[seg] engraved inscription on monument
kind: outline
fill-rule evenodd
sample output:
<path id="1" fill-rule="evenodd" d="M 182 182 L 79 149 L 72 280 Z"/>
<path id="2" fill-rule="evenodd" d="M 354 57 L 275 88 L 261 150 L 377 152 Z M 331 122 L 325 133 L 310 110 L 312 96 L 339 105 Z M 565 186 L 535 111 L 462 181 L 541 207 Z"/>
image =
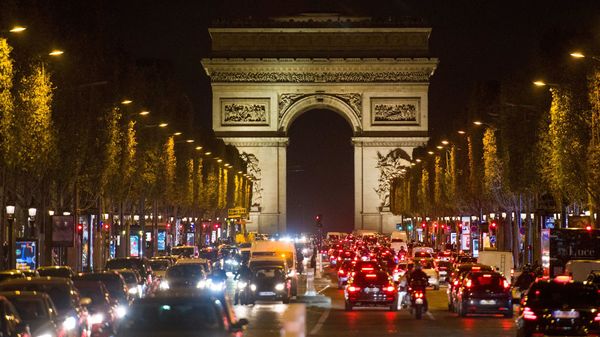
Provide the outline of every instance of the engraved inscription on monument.
<path id="1" fill-rule="evenodd" d="M 235 99 L 225 98 L 221 98 L 221 124 L 225 126 L 228 125 L 269 125 L 269 98 L 239 98 Z"/>
<path id="2" fill-rule="evenodd" d="M 419 115 L 420 117 L 420 98 L 371 98 L 371 119 L 372 125 L 409 124 L 409 125 L 420 124 Z"/>

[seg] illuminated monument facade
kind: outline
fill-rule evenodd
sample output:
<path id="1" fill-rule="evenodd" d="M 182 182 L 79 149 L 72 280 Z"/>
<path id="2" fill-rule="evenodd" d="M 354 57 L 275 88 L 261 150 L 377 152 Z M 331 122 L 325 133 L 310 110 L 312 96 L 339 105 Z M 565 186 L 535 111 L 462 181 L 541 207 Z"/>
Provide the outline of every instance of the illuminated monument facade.
<path id="1" fill-rule="evenodd" d="M 255 178 L 248 230 L 264 233 L 282 232 L 286 230 L 286 155 L 288 140 L 287 133 L 294 120 L 308 110 L 327 109 L 342 115 L 352 127 L 354 152 L 354 224 L 356 229 L 371 229 L 389 233 L 401 220 L 389 212 L 390 180 L 410 165 L 412 150 L 428 141 L 428 82 L 438 62 L 429 57 L 428 41 L 431 30 L 418 22 L 376 21 L 367 17 L 345 17 L 331 14 L 280 17 L 263 22 L 242 21 L 217 23 L 209 30 L 212 41 L 212 58 L 203 59 L 202 64 L 211 81 L 213 124 L 215 134 L 229 144 L 234 144 L 248 161 L 248 173 Z"/>

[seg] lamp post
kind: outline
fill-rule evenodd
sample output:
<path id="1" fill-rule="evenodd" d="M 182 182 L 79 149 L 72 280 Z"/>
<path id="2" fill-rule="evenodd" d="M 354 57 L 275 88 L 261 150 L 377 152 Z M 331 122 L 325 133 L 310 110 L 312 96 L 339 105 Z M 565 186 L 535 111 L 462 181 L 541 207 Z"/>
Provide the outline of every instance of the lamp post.
<path id="1" fill-rule="evenodd" d="M 29 227 L 27 231 L 24 234 L 25 237 L 30 237 L 32 238 L 36 236 L 37 232 L 35 222 L 35 218 L 37 213 L 37 209 L 33 207 L 32 207 L 28 209 L 29 221 Z"/>
<path id="2" fill-rule="evenodd" d="M 15 205 L 7 205 L 6 210 L 8 225 L 8 255 L 7 253 L 8 259 L 8 269 L 15 269 L 15 245 L 14 230 L 13 225 L 14 227 L 14 223 Z"/>

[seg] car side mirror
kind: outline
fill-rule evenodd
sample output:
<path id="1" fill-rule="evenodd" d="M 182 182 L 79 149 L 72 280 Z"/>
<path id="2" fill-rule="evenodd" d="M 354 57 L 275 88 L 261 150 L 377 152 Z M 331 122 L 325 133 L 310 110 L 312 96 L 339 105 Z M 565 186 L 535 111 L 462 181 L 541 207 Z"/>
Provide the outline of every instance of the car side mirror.
<path id="1" fill-rule="evenodd" d="M 79 304 L 82 306 L 87 306 L 91 304 L 92 303 L 92 299 L 88 297 L 85 297 L 80 299 Z"/>

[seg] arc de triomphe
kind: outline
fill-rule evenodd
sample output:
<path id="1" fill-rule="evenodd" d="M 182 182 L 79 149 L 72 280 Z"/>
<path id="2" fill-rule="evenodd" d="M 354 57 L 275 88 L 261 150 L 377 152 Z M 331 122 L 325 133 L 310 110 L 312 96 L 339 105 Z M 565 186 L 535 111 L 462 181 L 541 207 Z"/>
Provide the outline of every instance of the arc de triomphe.
<path id="1" fill-rule="evenodd" d="M 352 127 L 354 151 L 354 213 L 355 229 L 371 229 L 390 232 L 400 220 L 389 212 L 389 180 L 408 166 L 413 149 L 428 141 L 428 82 L 438 62 L 428 56 L 428 42 L 431 29 L 405 23 L 377 22 L 365 17 L 345 17 L 325 14 L 274 18 L 266 22 L 225 24 L 209 29 L 212 41 L 211 58 L 203 59 L 202 63 L 211 80 L 213 128 L 216 136 L 236 146 L 249 163 L 248 173 L 255 178 L 248 230 L 264 233 L 284 232 L 286 228 L 286 167 L 287 133 L 293 121 L 305 112 L 314 109 L 328 109 L 343 116 Z"/>

